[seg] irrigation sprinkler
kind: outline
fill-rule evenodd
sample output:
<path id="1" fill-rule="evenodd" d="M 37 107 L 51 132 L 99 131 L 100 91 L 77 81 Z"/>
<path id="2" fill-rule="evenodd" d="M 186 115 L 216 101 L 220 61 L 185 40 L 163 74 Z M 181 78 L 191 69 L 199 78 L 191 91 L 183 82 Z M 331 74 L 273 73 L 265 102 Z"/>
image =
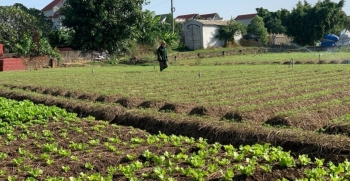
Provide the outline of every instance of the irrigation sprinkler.
<path id="1" fill-rule="evenodd" d="M 323 54 L 319 54 L 319 63 L 318 63 L 320 66 L 321 62 L 321 55 Z"/>
<path id="2" fill-rule="evenodd" d="M 293 69 L 294 67 L 294 60 L 295 59 L 291 58 L 289 66 L 290 69 L 291 65 Z"/>
<path id="3" fill-rule="evenodd" d="M 92 68 L 92 73 L 94 73 L 94 68 Z"/>
<path id="4" fill-rule="evenodd" d="M 201 78 L 201 72 L 199 71 L 198 73 L 198 77 Z"/>

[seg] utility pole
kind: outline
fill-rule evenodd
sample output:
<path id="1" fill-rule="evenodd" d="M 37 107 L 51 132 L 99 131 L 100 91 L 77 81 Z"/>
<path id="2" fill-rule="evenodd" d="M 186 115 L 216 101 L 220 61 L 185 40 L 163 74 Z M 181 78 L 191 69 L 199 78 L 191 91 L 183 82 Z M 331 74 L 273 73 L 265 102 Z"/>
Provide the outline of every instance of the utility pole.
<path id="1" fill-rule="evenodd" d="M 174 34 L 174 16 L 175 8 L 173 6 L 173 0 L 171 0 L 171 8 L 172 22 L 172 31 Z"/>

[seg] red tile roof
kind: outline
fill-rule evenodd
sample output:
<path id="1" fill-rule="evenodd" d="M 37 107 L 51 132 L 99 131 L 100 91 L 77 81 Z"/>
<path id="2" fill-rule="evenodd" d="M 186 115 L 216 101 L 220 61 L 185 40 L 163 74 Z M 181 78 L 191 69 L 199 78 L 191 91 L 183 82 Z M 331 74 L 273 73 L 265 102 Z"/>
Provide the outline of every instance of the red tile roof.
<path id="1" fill-rule="evenodd" d="M 53 9 L 53 7 L 59 4 L 62 0 L 53 0 L 53 1 L 42 9 L 42 11 L 45 11 Z"/>
<path id="2" fill-rule="evenodd" d="M 252 14 L 240 15 L 235 18 L 235 20 L 243 20 L 248 19 L 252 19 L 258 14 L 254 13 L 256 14 Z"/>
<path id="3" fill-rule="evenodd" d="M 192 19 L 199 14 L 189 14 L 187 15 L 181 15 L 176 17 L 176 19 L 187 19 L 185 20 L 189 19 Z"/>
<path id="4" fill-rule="evenodd" d="M 199 16 L 203 18 L 203 19 L 214 18 L 217 13 L 213 13 L 209 14 L 203 14 Z"/>

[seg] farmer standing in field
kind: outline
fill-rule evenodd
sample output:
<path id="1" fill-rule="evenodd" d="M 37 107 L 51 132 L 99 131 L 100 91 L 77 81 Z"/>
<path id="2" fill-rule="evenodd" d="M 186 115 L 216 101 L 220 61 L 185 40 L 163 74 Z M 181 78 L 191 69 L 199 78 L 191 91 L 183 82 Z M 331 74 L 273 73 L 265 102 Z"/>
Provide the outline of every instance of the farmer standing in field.
<path id="1" fill-rule="evenodd" d="M 162 41 L 161 45 L 157 50 L 157 54 L 160 67 L 160 70 L 161 72 L 168 67 L 167 61 L 168 61 L 166 46 L 166 42 L 164 41 Z"/>

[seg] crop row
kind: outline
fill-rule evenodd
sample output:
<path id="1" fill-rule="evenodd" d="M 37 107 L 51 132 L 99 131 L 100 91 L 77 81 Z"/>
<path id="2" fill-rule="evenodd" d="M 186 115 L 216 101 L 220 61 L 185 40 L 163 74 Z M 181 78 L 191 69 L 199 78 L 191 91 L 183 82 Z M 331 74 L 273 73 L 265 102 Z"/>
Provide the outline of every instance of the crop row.
<path id="1" fill-rule="evenodd" d="M 91 117 L 83 119 L 76 118 L 74 114 L 68 113 L 55 107 L 47 107 L 33 104 L 28 101 L 15 101 L 1 98 L 1 105 L 18 107 L 12 111 L 17 113 L 6 119 L 6 128 L 11 127 L 11 131 L 0 134 L 0 178 L 11 180 L 109 180 L 117 179 L 142 180 L 194 180 L 215 179 L 230 180 L 234 178 L 268 176 L 273 180 L 288 178 L 299 180 L 313 179 L 318 180 L 324 180 L 328 179 L 339 180 L 349 179 L 350 162 L 346 161 L 336 164 L 331 162 L 325 163 L 324 159 L 310 158 L 306 155 L 294 156 L 278 147 L 273 147 L 268 144 L 258 144 L 235 147 L 218 143 L 209 144 L 204 138 L 196 139 L 184 136 L 166 135 L 162 133 L 152 135 L 137 129 L 111 125 L 107 122 L 96 121 Z M 39 115 L 47 115 L 47 120 L 41 119 L 38 125 L 29 118 L 39 118 Z M 294 176 L 286 174 L 281 177 L 276 172 L 288 173 L 294 171 Z M 15 121 L 18 117 L 23 119 L 21 124 Z M 28 108 L 35 111 L 20 111 Z M 11 108 L 5 114 L 12 114 Z M 0 113 L 1 118 L 5 117 L 4 113 Z M 46 111 L 52 109 L 51 114 Z"/>

